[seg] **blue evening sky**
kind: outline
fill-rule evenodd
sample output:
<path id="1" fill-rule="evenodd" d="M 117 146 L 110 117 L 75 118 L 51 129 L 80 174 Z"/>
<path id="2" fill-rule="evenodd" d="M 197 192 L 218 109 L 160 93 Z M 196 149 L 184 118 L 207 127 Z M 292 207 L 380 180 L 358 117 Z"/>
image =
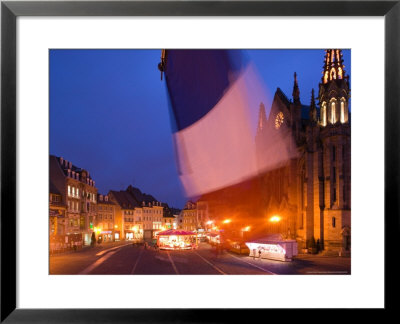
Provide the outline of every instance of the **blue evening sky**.
<path id="1" fill-rule="evenodd" d="M 110 190 L 121 190 L 132 184 L 146 193 L 152 194 L 157 199 L 177 208 L 182 208 L 186 199 L 177 174 L 171 137 L 171 128 L 168 108 L 165 82 L 160 80 L 160 73 L 157 67 L 160 60 L 161 50 L 50 50 L 50 154 L 61 156 L 78 166 L 87 169 L 95 180 L 100 193 L 106 194 Z M 252 116 L 255 126 L 260 102 L 263 99 L 268 113 L 276 88 L 280 87 L 290 99 L 292 92 L 294 71 L 298 74 L 301 102 L 308 105 L 310 101 L 312 87 L 318 94 L 318 85 L 321 79 L 324 55 L 324 50 L 248 50 L 247 53 L 255 65 L 267 91 L 267 99 L 252 98 L 251 106 Z M 345 70 L 350 76 L 350 50 L 343 50 Z"/>

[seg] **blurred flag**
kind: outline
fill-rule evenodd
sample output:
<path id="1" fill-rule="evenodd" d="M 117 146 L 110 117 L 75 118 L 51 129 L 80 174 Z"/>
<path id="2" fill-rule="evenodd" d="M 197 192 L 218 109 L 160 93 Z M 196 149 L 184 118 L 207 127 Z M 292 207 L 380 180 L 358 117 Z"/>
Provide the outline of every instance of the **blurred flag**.
<path id="1" fill-rule="evenodd" d="M 256 159 L 254 125 L 251 125 L 250 96 L 256 96 L 261 89 L 258 84 L 259 80 L 250 63 L 240 50 L 165 50 L 164 54 L 163 67 L 169 95 L 174 143 L 177 156 L 178 172 L 187 195 L 191 197 L 207 193 L 242 182 L 257 175 L 259 168 L 266 170 L 266 165 L 260 166 Z M 274 160 L 270 160 L 267 164 L 274 165 L 280 160 L 288 158 L 280 153 L 275 155 Z"/>

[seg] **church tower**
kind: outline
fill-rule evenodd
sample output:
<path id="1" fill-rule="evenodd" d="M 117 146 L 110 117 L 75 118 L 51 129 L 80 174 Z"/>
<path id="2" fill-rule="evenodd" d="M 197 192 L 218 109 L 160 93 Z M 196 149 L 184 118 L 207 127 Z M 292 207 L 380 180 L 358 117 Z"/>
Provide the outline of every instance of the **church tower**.
<path id="1" fill-rule="evenodd" d="M 319 93 L 318 98 L 321 109 L 320 118 L 320 123 L 322 127 L 338 124 L 338 123 L 343 124 L 348 123 L 348 102 L 350 97 L 349 78 L 345 71 L 342 56 L 342 50 L 338 49 L 328 49 L 326 52 L 324 61 L 323 74 L 319 88 Z"/>
<path id="2" fill-rule="evenodd" d="M 318 97 L 320 108 L 320 132 L 319 136 L 321 145 L 320 175 L 323 182 L 323 190 L 320 195 L 322 199 L 320 206 L 322 212 L 321 223 L 324 247 L 330 250 L 335 250 L 341 253 L 349 253 L 350 247 L 350 231 L 351 225 L 350 221 L 351 199 L 350 195 L 351 181 L 350 171 L 351 165 L 351 135 L 349 113 L 348 107 L 350 96 L 349 78 L 343 64 L 342 51 L 338 49 L 328 49 L 325 54 L 322 79 L 320 84 Z"/>

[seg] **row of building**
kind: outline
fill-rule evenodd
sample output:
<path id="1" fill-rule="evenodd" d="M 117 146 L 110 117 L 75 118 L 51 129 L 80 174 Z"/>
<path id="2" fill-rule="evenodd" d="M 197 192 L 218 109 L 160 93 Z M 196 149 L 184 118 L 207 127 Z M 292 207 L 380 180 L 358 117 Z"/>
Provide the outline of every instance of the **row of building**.
<path id="1" fill-rule="evenodd" d="M 95 182 L 90 175 L 89 171 L 78 167 L 61 157 L 50 155 L 49 162 L 50 175 L 49 192 L 49 222 L 50 246 L 52 250 L 57 250 L 90 244 L 94 232 L 97 240 L 103 241 L 152 239 L 157 231 L 166 229 L 177 228 L 180 211 L 179 209 L 171 208 L 165 203 L 158 201 L 151 195 L 143 193 L 137 188 L 130 186 L 125 190 L 116 191 L 111 189 L 106 195 L 99 194 Z"/>

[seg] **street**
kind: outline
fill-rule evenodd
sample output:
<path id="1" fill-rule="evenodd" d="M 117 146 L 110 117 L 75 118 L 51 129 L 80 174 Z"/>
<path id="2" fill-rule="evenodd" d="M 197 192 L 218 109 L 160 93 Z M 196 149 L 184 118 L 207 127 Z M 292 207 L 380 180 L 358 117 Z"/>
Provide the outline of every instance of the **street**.
<path id="1" fill-rule="evenodd" d="M 50 256 L 49 269 L 49 274 L 97 274 L 101 275 L 110 274 L 114 275 L 118 274 L 125 275 L 129 274 L 142 275 L 178 274 L 183 275 L 241 275 L 308 274 L 350 274 L 350 258 L 329 257 L 310 255 L 300 255 L 291 262 L 285 262 L 263 259 L 254 259 L 246 255 L 240 255 L 230 252 L 225 252 L 217 254 L 215 248 L 206 243 L 200 243 L 199 248 L 195 250 L 170 251 L 166 250 L 157 251 L 153 248 L 146 249 L 142 246 L 135 246 L 128 242 L 124 241 L 98 245 L 94 247 L 86 247 L 79 251 Z"/>

